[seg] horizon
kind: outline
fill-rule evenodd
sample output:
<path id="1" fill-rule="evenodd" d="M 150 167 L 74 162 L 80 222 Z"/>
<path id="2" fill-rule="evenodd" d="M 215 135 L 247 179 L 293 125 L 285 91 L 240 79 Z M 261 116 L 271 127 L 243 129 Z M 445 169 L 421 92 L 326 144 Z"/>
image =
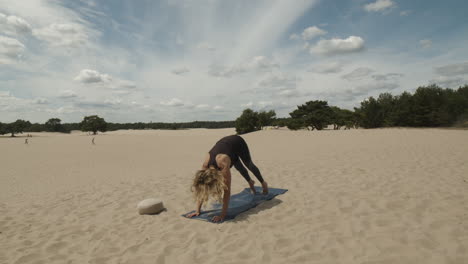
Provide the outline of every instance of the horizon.
<path id="1" fill-rule="evenodd" d="M 400 94 L 405 91 L 412 93 L 419 87 L 433 84 L 452 89 L 468 84 L 468 19 L 464 13 L 468 8 L 468 2 L 457 0 L 443 2 L 435 1 L 370 0 L 330 1 L 308 0 L 294 2 L 282 0 L 234 1 L 217 0 L 103 1 L 86 0 L 57 2 L 45 0 L 27 1 L 0 0 L 0 122 L 11 122 L 20 119 L 42 124 L 51 118 L 60 118 L 63 123 L 78 123 L 86 116 L 95 114 L 112 123 L 150 123 L 180 123 L 202 121 L 232 121 L 241 115 L 243 109 L 250 108 L 256 111 L 274 110 L 281 119 L 298 106 L 310 100 L 325 100 L 330 105 L 351 109 L 367 98 L 386 92 Z"/>

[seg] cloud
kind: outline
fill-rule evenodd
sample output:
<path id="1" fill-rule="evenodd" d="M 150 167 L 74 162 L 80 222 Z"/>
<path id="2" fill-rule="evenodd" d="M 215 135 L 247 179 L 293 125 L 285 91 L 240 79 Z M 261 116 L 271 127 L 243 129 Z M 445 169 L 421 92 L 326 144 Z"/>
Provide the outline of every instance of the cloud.
<path id="1" fill-rule="evenodd" d="M 37 104 L 48 104 L 49 102 L 47 99 L 43 98 L 36 98 L 35 100 L 34 98 L 34 103 Z"/>
<path id="2" fill-rule="evenodd" d="M 257 86 L 261 87 L 274 88 L 295 88 L 297 84 L 298 78 L 294 75 L 283 73 L 279 72 L 281 73 L 272 73 L 268 75 L 264 78 L 258 82 Z"/>
<path id="3" fill-rule="evenodd" d="M 326 74 L 337 73 L 341 72 L 343 67 L 343 63 L 339 62 L 331 62 L 327 63 L 315 65 L 314 65 L 310 71 L 318 73 Z"/>
<path id="4" fill-rule="evenodd" d="M 271 60 L 264 56 L 256 56 L 244 62 L 237 65 L 229 66 L 229 67 L 221 65 L 211 65 L 208 73 L 213 76 L 220 77 L 232 77 L 232 76 L 244 73 L 251 71 L 270 71 L 275 68 L 279 68 L 279 65 Z"/>
<path id="5" fill-rule="evenodd" d="M 210 108 L 210 105 L 206 104 L 199 104 L 195 106 L 195 108 L 200 109 L 206 109 Z"/>
<path id="6" fill-rule="evenodd" d="M 399 87 L 400 86 L 396 83 L 391 83 L 379 82 L 377 83 L 371 83 L 363 85 L 357 86 L 355 88 L 351 89 L 347 89 L 340 93 L 341 94 L 340 96 L 344 98 L 342 99 L 348 100 L 352 100 L 368 96 L 372 93 L 377 93 L 388 92 L 395 89 Z"/>
<path id="7" fill-rule="evenodd" d="M 264 56 L 255 56 L 244 66 L 248 69 L 259 70 L 269 70 L 273 68 L 279 67 L 279 65 L 271 60 Z"/>
<path id="8" fill-rule="evenodd" d="M 261 110 L 266 108 L 274 106 L 272 101 L 258 101 L 255 105 L 251 100 L 250 102 L 243 104 L 241 104 L 241 107 L 246 108 L 252 108 L 259 109 Z"/>
<path id="9" fill-rule="evenodd" d="M 250 101 L 250 102 L 243 104 L 241 104 L 241 108 L 242 107 L 250 108 L 253 107 L 253 102 Z"/>
<path id="10" fill-rule="evenodd" d="M 216 48 L 211 45 L 210 43 L 206 42 L 201 42 L 203 43 L 199 43 L 196 48 L 202 50 L 206 50 L 212 52 L 216 51 Z M 177 39 L 178 44 L 179 43 L 179 39 Z"/>
<path id="11" fill-rule="evenodd" d="M 183 101 L 177 98 L 173 98 L 168 101 L 161 101 L 160 104 L 164 106 L 170 106 L 175 107 L 184 106 L 184 105 Z"/>
<path id="12" fill-rule="evenodd" d="M 361 37 L 355 36 L 351 36 L 345 39 L 334 38 L 327 40 L 322 40 L 318 41 L 316 45 L 310 48 L 310 52 L 313 54 L 325 55 L 329 56 L 334 55 L 345 54 L 359 52 L 364 50 L 364 41 Z"/>
<path id="13" fill-rule="evenodd" d="M 420 47 L 426 48 L 430 48 L 432 45 L 432 41 L 428 39 L 422 39 L 424 40 L 420 40 L 419 43 L 422 46 Z"/>
<path id="14" fill-rule="evenodd" d="M 84 69 L 80 71 L 80 73 L 73 79 L 76 81 L 87 84 L 94 83 L 99 83 L 110 82 L 112 79 L 110 75 L 106 74 L 102 74 L 97 71 L 89 69 Z"/>
<path id="15" fill-rule="evenodd" d="M 2 36 L 0 36 L 0 64 L 11 64 L 16 62 L 18 58 L 20 58 L 25 49 L 25 47 L 21 42 L 16 39 L 8 37 Z"/>
<path id="16" fill-rule="evenodd" d="M 217 105 L 213 107 L 213 110 L 220 110 L 224 109 L 224 107 Z"/>
<path id="17" fill-rule="evenodd" d="M 456 88 L 466 84 L 468 81 L 461 77 L 455 76 L 439 76 L 429 81 L 429 84 L 435 84 L 444 88 Z"/>
<path id="18" fill-rule="evenodd" d="M 260 101 L 258 102 L 258 106 L 260 109 L 264 109 L 268 107 L 272 107 L 273 106 L 273 102 L 271 101 Z"/>
<path id="19" fill-rule="evenodd" d="M 291 34 L 289 38 L 289 39 L 294 40 L 298 40 L 302 38 L 297 34 L 295 33 L 293 34 Z"/>
<path id="20" fill-rule="evenodd" d="M 297 97 L 301 95 L 297 89 L 293 88 L 294 89 L 288 89 L 282 90 L 277 93 L 278 96 L 290 98 L 293 97 Z"/>
<path id="21" fill-rule="evenodd" d="M 181 68 L 177 68 L 172 70 L 172 73 L 178 75 L 183 75 L 191 71 L 188 68 L 184 67 Z"/>
<path id="22" fill-rule="evenodd" d="M 398 78 L 403 77 L 404 75 L 400 73 L 389 73 L 387 74 L 376 74 L 371 76 L 374 80 L 379 81 L 383 81 L 394 80 Z"/>
<path id="23" fill-rule="evenodd" d="M 377 0 L 376 2 L 370 3 L 365 5 L 364 8 L 367 12 L 382 12 L 387 10 L 395 6 L 395 3 L 391 0 Z"/>
<path id="24" fill-rule="evenodd" d="M 0 13 L 0 30 L 3 34 L 12 35 L 17 35 L 28 34 L 32 32 L 32 29 L 30 25 L 27 21 L 20 17 L 16 16 L 8 16 L 4 14 Z"/>
<path id="25" fill-rule="evenodd" d="M 310 40 L 318 36 L 324 35 L 328 33 L 327 32 L 315 26 L 313 26 L 306 28 L 302 33 L 302 38 L 305 40 Z"/>
<path id="26" fill-rule="evenodd" d="M 407 16 L 411 14 L 413 12 L 410 10 L 404 10 L 400 12 L 400 16 Z"/>
<path id="27" fill-rule="evenodd" d="M 72 98 L 76 98 L 77 96 L 76 92 L 75 92 L 72 90 L 64 90 L 62 91 L 61 91 L 58 97 L 61 98 L 68 99 Z"/>
<path id="28" fill-rule="evenodd" d="M 350 81 L 360 80 L 370 75 L 375 70 L 365 67 L 359 67 L 361 68 L 357 68 L 351 72 L 342 76 L 342 78 L 347 80 Z"/>
<path id="29" fill-rule="evenodd" d="M 53 23 L 46 27 L 38 29 L 33 29 L 33 35 L 37 38 L 46 42 L 53 47 L 72 47 L 74 48 L 87 45 L 89 41 L 89 35 L 85 28 L 79 24 L 65 23 L 61 24 Z"/>
<path id="30" fill-rule="evenodd" d="M 435 72 L 440 75 L 445 76 L 450 76 L 463 75 L 468 74 L 468 62 L 462 62 L 464 63 L 459 63 L 453 64 L 437 67 L 435 68 Z"/>

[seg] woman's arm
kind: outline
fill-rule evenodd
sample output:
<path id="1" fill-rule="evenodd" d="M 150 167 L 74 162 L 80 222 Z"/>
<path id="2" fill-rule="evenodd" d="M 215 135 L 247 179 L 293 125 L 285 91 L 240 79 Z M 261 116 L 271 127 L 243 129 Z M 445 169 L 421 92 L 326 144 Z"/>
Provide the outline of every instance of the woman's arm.
<path id="1" fill-rule="evenodd" d="M 201 202 L 197 202 L 197 207 L 195 212 L 191 213 L 190 213 L 186 215 L 185 216 L 189 218 L 193 218 L 192 217 L 200 215 L 201 211 L 201 208 L 203 203 Z"/>
<path id="2" fill-rule="evenodd" d="M 222 212 L 220 216 L 216 216 L 212 218 L 213 223 L 214 222 L 219 222 L 223 221 L 227 213 L 230 198 L 231 182 L 231 178 L 230 167 L 226 165 L 222 171 L 227 189 L 224 191 Z"/>

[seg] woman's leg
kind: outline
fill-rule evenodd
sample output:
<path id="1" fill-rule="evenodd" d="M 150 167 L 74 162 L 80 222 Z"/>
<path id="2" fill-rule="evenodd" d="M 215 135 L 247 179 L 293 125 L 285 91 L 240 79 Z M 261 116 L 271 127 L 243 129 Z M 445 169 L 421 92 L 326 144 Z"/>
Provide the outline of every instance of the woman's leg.
<path id="1" fill-rule="evenodd" d="M 233 165 L 245 179 L 248 183 L 253 193 L 255 194 L 256 192 L 254 185 L 255 182 L 251 179 L 247 170 L 243 165 L 241 161 L 239 160 L 237 160 Z"/>
<path id="2" fill-rule="evenodd" d="M 240 160 L 237 160 L 233 165 L 245 179 L 248 182 L 252 181 L 251 180 L 250 176 L 246 168 L 245 168 Z"/>
<path id="3" fill-rule="evenodd" d="M 239 152 L 238 154 L 240 158 L 244 164 L 255 176 L 260 182 L 261 183 L 265 182 L 258 168 L 253 162 L 247 145 L 245 141 L 241 138 L 239 142 L 240 146 L 239 147 Z"/>

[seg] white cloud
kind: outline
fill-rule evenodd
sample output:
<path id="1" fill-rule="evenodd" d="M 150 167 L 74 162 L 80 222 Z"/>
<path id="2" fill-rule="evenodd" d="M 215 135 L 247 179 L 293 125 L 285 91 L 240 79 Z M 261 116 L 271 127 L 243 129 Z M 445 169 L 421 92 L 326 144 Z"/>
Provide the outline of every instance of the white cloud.
<path id="1" fill-rule="evenodd" d="M 80 71 L 80 73 L 73 79 L 76 81 L 89 84 L 90 83 L 99 83 L 110 82 L 112 79 L 110 75 L 106 74 L 102 74 L 97 71 L 89 69 L 84 69 Z"/>
<path id="2" fill-rule="evenodd" d="M 197 49 L 204 50 L 206 50 L 212 52 L 216 51 L 216 48 L 211 45 L 210 43 L 206 42 L 202 42 L 197 45 Z"/>
<path id="3" fill-rule="evenodd" d="M 273 106 L 273 102 L 269 101 L 260 101 L 259 100 L 258 105 L 260 109 L 264 109 L 268 107 L 272 107 Z"/>
<path id="4" fill-rule="evenodd" d="M 172 73 L 178 75 L 183 75 L 191 71 L 188 68 L 184 67 L 181 68 L 177 68 L 172 70 Z"/>
<path id="5" fill-rule="evenodd" d="M 404 10 L 400 12 L 400 16 L 407 16 L 411 14 L 413 12 L 410 10 Z"/>
<path id="6" fill-rule="evenodd" d="M 420 47 L 426 48 L 430 48 L 432 45 L 432 41 L 428 39 L 422 39 L 424 40 L 420 40 L 419 43 L 422 46 Z"/>
<path id="7" fill-rule="evenodd" d="M 10 97 L 11 96 L 11 92 L 9 91 L 0 91 L 0 97 Z"/>
<path id="8" fill-rule="evenodd" d="M 78 47 L 87 45 L 89 41 L 89 35 L 86 30 L 82 25 L 78 24 L 67 23 L 59 24 L 55 23 L 40 29 L 33 30 L 33 35 L 39 39 L 47 42 L 50 46 L 55 47 L 61 47 L 59 46 L 68 47 Z"/>
<path id="9" fill-rule="evenodd" d="M 35 104 L 48 104 L 49 102 L 47 99 L 43 98 L 36 98 L 34 101 Z"/>
<path id="10" fill-rule="evenodd" d="M 429 81 L 429 84 L 435 84 L 440 86 L 444 88 L 456 88 L 463 85 L 467 83 L 468 81 L 461 77 L 457 76 L 439 76 Z"/>
<path id="11" fill-rule="evenodd" d="M 357 68 L 349 73 L 342 76 L 342 78 L 347 80 L 350 81 L 360 80 L 370 75 L 375 70 L 365 67 L 359 67 L 361 68 Z"/>
<path id="12" fill-rule="evenodd" d="M 206 104 L 199 104 L 195 106 L 195 108 L 200 109 L 206 109 L 210 108 L 210 106 Z"/>
<path id="13" fill-rule="evenodd" d="M 217 105 L 213 107 L 213 110 L 220 110 L 224 109 L 224 107 Z"/>
<path id="14" fill-rule="evenodd" d="M 270 71 L 275 68 L 279 68 L 279 65 L 270 59 L 264 56 L 256 56 L 244 62 L 237 65 L 227 67 L 220 65 L 211 65 L 208 73 L 213 76 L 220 77 L 232 77 L 232 76 L 244 73 L 251 71 Z"/>
<path id="15" fill-rule="evenodd" d="M 395 6 L 395 3 L 391 0 L 377 0 L 376 2 L 370 3 L 365 5 L 364 8 L 367 12 L 381 12 L 389 9 Z"/>
<path id="16" fill-rule="evenodd" d="M 334 38 L 329 40 L 322 40 L 318 41 L 316 45 L 310 48 L 310 52 L 313 54 L 326 55 L 335 55 L 351 53 L 363 51 L 364 47 L 364 41 L 361 37 L 355 36 L 351 36 L 345 39 Z"/>
<path id="17" fill-rule="evenodd" d="M 106 99 L 105 98 L 104 103 L 112 106 L 117 105 L 121 105 L 122 103 L 122 99 L 118 98 L 109 98 L 111 99 Z"/>
<path id="18" fill-rule="evenodd" d="M 18 35 L 31 33 L 32 29 L 30 25 L 27 21 L 20 17 L 16 16 L 8 16 L 4 14 L 0 13 L 0 30 L 3 34 L 12 35 Z"/>
<path id="19" fill-rule="evenodd" d="M 293 33 L 295 34 L 291 34 L 289 38 L 292 40 L 298 40 L 302 38 L 297 34 Z"/>
<path id="20" fill-rule="evenodd" d="M 161 101 L 160 104 L 164 106 L 171 106 L 175 107 L 184 106 L 184 105 L 183 101 L 177 98 L 173 98 L 168 101 Z"/>
<path id="21" fill-rule="evenodd" d="M 25 47 L 21 42 L 16 39 L 8 37 L 2 36 L 0 36 L 0 64 L 11 64 L 16 62 L 18 58 L 20 58 L 25 49 Z"/>
<path id="22" fill-rule="evenodd" d="M 311 71 L 314 72 L 326 74 L 337 73 L 341 72 L 343 69 L 343 63 L 339 62 L 331 62 L 327 63 L 315 65 L 312 67 Z"/>
<path id="23" fill-rule="evenodd" d="M 250 101 L 250 102 L 243 104 L 241 104 L 241 107 L 251 108 L 253 106 L 253 102 Z"/>
<path id="24" fill-rule="evenodd" d="M 292 88 L 294 89 L 290 89 L 282 90 L 276 94 L 282 97 L 288 97 L 286 98 L 296 97 L 300 96 L 300 93 L 296 90 L 298 89 Z"/>
<path id="25" fill-rule="evenodd" d="M 384 81 L 395 80 L 399 78 L 403 77 L 403 74 L 399 73 L 389 73 L 387 74 L 376 74 L 371 76 L 374 80 L 379 81 Z"/>
<path id="26" fill-rule="evenodd" d="M 248 62 L 247 63 L 244 67 L 248 69 L 265 70 L 269 70 L 273 68 L 279 67 L 279 65 L 271 60 L 264 56 L 255 56 Z"/>
<path id="27" fill-rule="evenodd" d="M 453 64 L 437 67 L 435 68 L 435 72 L 441 75 L 446 76 L 466 75 L 468 75 L 468 62 L 462 62 L 464 63 L 459 63 Z"/>
<path id="28" fill-rule="evenodd" d="M 110 87 L 116 89 L 121 89 L 130 90 L 134 89 L 137 87 L 135 83 L 131 81 L 125 80 L 119 80 L 121 79 L 113 80 L 115 79 L 111 77 L 111 79 L 114 83 L 114 85 Z"/>
<path id="29" fill-rule="evenodd" d="M 315 26 L 313 26 L 306 28 L 302 33 L 302 38 L 305 40 L 310 40 L 318 36 L 324 35 L 328 33 L 327 32 Z"/>
<path id="30" fill-rule="evenodd" d="M 393 83 L 378 82 L 376 83 L 371 83 L 354 87 L 355 88 L 348 89 L 341 91 L 336 92 L 334 96 L 340 97 L 344 100 L 353 100 L 357 99 L 361 100 L 369 96 L 378 94 L 384 92 L 389 92 L 394 89 L 398 88 L 399 84 Z"/>
<path id="31" fill-rule="evenodd" d="M 272 73 L 268 75 L 264 78 L 258 82 L 257 86 L 271 88 L 277 87 L 282 88 L 295 88 L 297 84 L 298 79 L 296 76 L 289 74 L 280 72 L 278 73 Z"/>
<path id="32" fill-rule="evenodd" d="M 75 92 L 72 90 L 64 90 L 62 91 L 61 91 L 58 97 L 61 98 L 69 99 L 70 98 L 76 98 L 77 96 L 76 92 Z"/>

